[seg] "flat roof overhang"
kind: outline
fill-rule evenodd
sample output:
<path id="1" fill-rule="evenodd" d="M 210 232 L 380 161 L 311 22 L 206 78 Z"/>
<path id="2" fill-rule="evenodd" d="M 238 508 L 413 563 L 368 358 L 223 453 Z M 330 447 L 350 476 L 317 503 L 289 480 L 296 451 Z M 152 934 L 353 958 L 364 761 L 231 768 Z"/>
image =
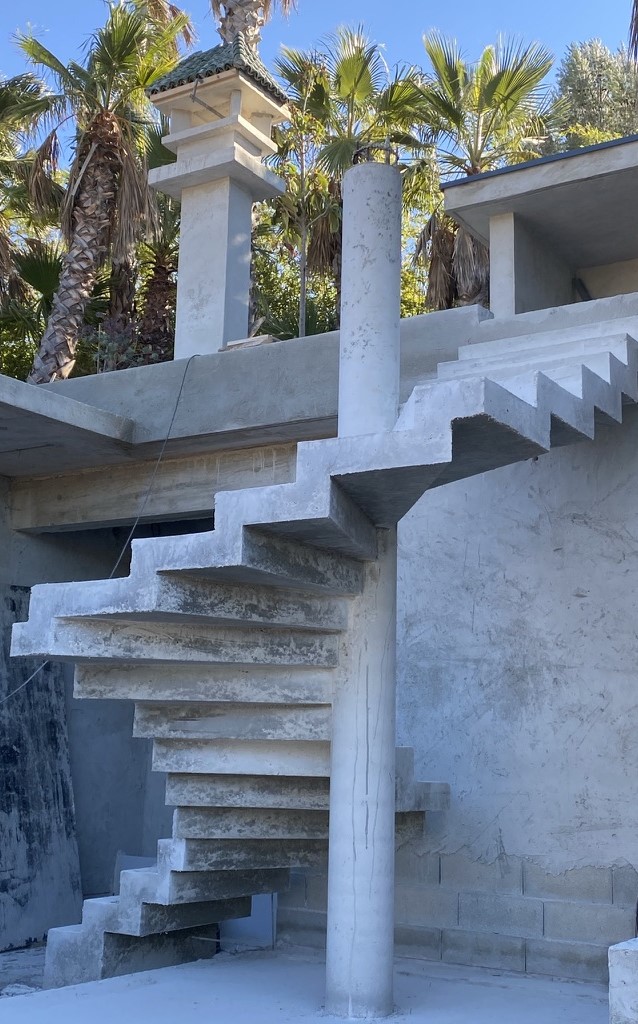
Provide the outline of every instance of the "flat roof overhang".
<path id="1" fill-rule="evenodd" d="M 603 265 L 638 258 L 638 136 L 632 136 L 588 148 L 555 155 L 443 184 L 446 212 L 482 242 L 489 245 L 489 220 L 498 214 L 513 213 L 548 244 L 572 268 Z"/>

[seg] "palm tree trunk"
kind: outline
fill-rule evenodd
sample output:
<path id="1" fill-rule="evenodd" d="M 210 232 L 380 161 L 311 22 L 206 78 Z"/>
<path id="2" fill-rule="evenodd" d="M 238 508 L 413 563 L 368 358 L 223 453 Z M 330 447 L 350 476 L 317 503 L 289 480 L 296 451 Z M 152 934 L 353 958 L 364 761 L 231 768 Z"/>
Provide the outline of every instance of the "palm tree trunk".
<path id="1" fill-rule="evenodd" d="M 39 385 L 68 377 L 75 364 L 75 358 L 86 307 L 91 295 L 98 269 L 108 248 L 110 227 L 116 198 L 116 164 L 111 150 L 98 144 L 82 175 L 73 208 L 71 244 L 63 262 L 59 286 L 53 298 L 53 306 L 46 329 L 27 381 Z"/>
<path id="2" fill-rule="evenodd" d="M 176 306 L 176 282 L 173 268 L 158 260 L 154 266 L 144 290 L 144 311 L 138 326 L 139 349 L 144 362 L 166 361 L 173 356 Z"/>

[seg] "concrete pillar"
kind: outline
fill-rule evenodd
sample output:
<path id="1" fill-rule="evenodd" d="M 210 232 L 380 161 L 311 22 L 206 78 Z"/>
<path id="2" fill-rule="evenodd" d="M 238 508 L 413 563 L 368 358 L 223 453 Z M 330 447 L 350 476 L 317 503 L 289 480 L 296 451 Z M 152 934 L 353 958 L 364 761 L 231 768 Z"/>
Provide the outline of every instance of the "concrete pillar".
<path id="1" fill-rule="evenodd" d="M 379 1018 L 393 1013 L 395 765 L 396 538 L 396 531 L 379 531 L 379 560 L 368 565 L 363 593 L 352 602 L 350 625 L 342 654 L 343 677 L 334 694 L 331 757 L 326 995 L 326 1013 L 352 1018 Z"/>
<path id="2" fill-rule="evenodd" d="M 229 177 L 184 189 L 181 204 L 181 235 L 185 242 L 180 245 L 177 284 L 177 305 L 175 347 L 175 358 L 187 358 L 194 354 L 220 351 L 230 341 L 246 338 L 248 333 L 251 251 L 252 197 Z"/>
<path id="3" fill-rule="evenodd" d="M 340 437 L 387 431 L 394 427 L 398 414 L 400 359 L 401 204 L 401 177 L 397 166 L 371 162 L 355 165 L 345 174 L 343 185 L 343 251 L 338 432 Z"/>
<path id="4" fill-rule="evenodd" d="M 252 214 L 252 204 L 283 194 L 286 184 L 263 163 L 263 158 L 276 152 L 270 128 L 286 118 L 285 97 L 272 82 L 272 88 L 253 82 L 243 65 L 218 69 L 218 47 L 199 57 L 197 81 L 192 80 L 191 58 L 186 59 L 182 76 L 178 68 L 155 84 L 151 101 L 170 122 L 170 133 L 162 139 L 164 146 L 175 154 L 175 161 L 149 170 L 149 185 L 181 201 L 181 221 L 176 314 L 175 359 L 222 351 L 228 343 L 248 337 Z"/>
<path id="5" fill-rule="evenodd" d="M 510 212 L 489 217 L 490 288 L 490 310 L 494 316 L 499 318 L 512 317 L 516 314 L 515 276 L 515 234 L 514 215 Z"/>
<path id="6" fill-rule="evenodd" d="M 608 955 L 609 969 L 609 1024 L 635 1024 L 638 1020 L 638 939 L 633 939 L 610 947 Z"/>

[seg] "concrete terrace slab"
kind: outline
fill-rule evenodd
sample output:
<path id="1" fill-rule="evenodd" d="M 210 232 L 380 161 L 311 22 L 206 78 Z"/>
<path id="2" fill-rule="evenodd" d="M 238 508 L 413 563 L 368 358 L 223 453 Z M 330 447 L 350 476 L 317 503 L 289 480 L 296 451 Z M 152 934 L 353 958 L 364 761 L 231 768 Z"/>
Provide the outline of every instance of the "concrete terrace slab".
<path id="1" fill-rule="evenodd" d="M 222 1024 L 295 1024 L 314 1021 L 330 1024 L 341 1020 L 322 1012 L 324 967 L 320 960 L 277 953 L 249 953 L 236 956 L 222 955 L 212 960 L 67 988 L 11 998 L 0 1003 L 0 1018 L 4 1024 L 79 1024 L 89 1019 L 92 1024 L 111 1024 L 115 1020 L 145 1024 L 200 1024 L 203 1018 Z M 601 986 L 546 980 L 476 969 L 399 959 L 396 968 L 396 1000 L 400 1009 L 390 1020 L 409 1024 L 506 1024 L 608 1024 L 607 990 Z"/>
<path id="2" fill-rule="evenodd" d="M 76 468 L 92 464 L 96 459 L 105 463 L 116 463 L 128 460 L 135 429 L 134 421 L 126 417 L 76 401 L 72 398 L 0 375 L 0 475 L 17 476 L 58 472 L 62 463 L 65 469 Z"/>
<path id="3" fill-rule="evenodd" d="M 485 243 L 489 244 L 489 219 L 501 213 L 514 213 L 531 230 L 537 232 L 554 251 L 571 266 L 581 268 L 625 261 L 638 257 L 638 211 L 634 199 L 638 185 L 638 137 L 632 136 L 580 150 L 539 159 L 470 177 L 446 182 L 443 186 L 447 213 Z"/>

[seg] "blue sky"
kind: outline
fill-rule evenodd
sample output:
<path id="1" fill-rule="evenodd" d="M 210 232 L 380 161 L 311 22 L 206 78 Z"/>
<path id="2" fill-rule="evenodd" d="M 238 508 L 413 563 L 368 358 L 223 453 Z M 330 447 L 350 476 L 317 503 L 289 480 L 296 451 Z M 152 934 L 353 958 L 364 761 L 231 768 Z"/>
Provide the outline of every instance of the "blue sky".
<path id="1" fill-rule="evenodd" d="M 474 56 L 501 31 L 544 43 L 559 57 L 569 42 L 598 37 L 613 48 L 626 39 L 631 0 L 537 0 L 533 4 L 500 0 L 460 0 L 445 4 L 432 4 L 411 0 L 383 3 L 377 0 L 299 0 L 299 12 L 286 22 L 277 17 L 266 29 L 262 46 L 262 55 L 267 63 L 272 61 L 281 42 L 291 46 L 308 47 L 342 23 L 353 25 L 363 23 L 376 41 L 385 45 L 388 63 L 405 62 L 423 63 L 422 34 L 435 27 L 457 38 L 468 56 Z M 0 73 L 11 76 L 22 69 L 21 56 L 10 39 L 17 30 L 31 28 L 47 46 L 62 58 L 76 57 L 83 40 L 103 20 L 104 6 L 101 0 L 0 0 Z M 214 45 L 218 40 L 207 0 L 183 0 L 183 6 L 193 15 L 202 48 Z"/>

